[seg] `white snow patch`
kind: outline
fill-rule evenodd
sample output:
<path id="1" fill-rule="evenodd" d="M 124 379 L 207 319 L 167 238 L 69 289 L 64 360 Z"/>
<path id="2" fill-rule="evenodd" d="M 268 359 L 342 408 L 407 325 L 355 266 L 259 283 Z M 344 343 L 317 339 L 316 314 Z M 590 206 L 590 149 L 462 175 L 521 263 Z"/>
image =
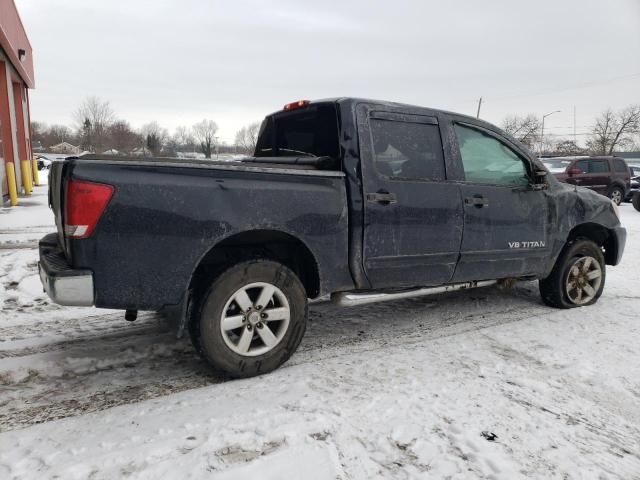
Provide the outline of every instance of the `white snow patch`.
<path id="1" fill-rule="evenodd" d="M 510 292 L 487 289 L 343 310 L 327 305 L 312 305 L 308 331 L 298 352 L 277 372 L 250 380 L 226 381 L 209 373 L 185 341 L 177 342 L 154 314 L 143 314 L 133 325 L 123 321 L 119 313 L 51 306 L 37 288 L 35 248 L 0 249 L 0 457 L 0 478 L 215 478 L 219 479 L 272 478 L 349 479 L 394 478 L 587 478 L 632 479 L 640 473 L 640 325 L 637 320 L 640 303 L 640 214 L 627 204 L 620 208 L 629 234 L 623 265 L 608 269 L 604 295 L 595 306 L 565 311 L 541 306 L 535 283 L 523 283 Z"/>

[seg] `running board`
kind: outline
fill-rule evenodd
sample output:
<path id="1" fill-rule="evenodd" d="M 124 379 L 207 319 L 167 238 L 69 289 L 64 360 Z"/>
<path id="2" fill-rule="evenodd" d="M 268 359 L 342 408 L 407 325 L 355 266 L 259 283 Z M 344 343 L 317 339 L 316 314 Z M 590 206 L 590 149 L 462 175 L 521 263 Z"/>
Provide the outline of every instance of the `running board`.
<path id="1" fill-rule="evenodd" d="M 393 292 L 362 293 L 352 292 L 339 292 L 331 294 L 331 301 L 340 306 L 347 307 L 379 302 L 409 298 L 439 294 L 459 290 L 490 286 L 498 282 L 494 280 L 488 281 L 476 281 L 440 286 Z"/>

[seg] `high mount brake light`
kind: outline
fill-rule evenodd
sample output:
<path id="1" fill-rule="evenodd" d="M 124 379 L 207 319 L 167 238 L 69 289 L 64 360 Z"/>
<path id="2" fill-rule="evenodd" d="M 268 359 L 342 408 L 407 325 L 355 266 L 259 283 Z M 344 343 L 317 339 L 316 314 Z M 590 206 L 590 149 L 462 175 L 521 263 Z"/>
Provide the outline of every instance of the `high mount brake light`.
<path id="1" fill-rule="evenodd" d="M 86 181 L 76 180 L 72 179 L 67 183 L 65 201 L 65 221 L 64 230 L 67 236 L 74 238 L 86 238 L 90 236 L 101 216 L 106 206 L 113 195 L 114 187 L 110 185 Z"/>
<path id="2" fill-rule="evenodd" d="M 309 105 L 310 101 L 308 100 L 300 100 L 298 101 L 292 102 L 285 105 L 283 109 L 285 111 L 293 110 L 294 109 L 303 107 Z"/>

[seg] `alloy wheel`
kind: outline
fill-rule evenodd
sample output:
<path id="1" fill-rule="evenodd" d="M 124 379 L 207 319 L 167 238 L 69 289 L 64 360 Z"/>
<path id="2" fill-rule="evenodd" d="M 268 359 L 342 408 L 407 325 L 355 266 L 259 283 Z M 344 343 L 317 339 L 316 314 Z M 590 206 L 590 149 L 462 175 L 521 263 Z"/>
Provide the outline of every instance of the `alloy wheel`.
<path id="1" fill-rule="evenodd" d="M 220 326 L 225 344 L 235 353 L 245 356 L 256 356 L 264 354 L 273 349 L 282 339 L 286 334 L 290 321 L 291 310 L 288 300 L 282 291 L 275 285 L 264 282 L 255 282 L 240 288 L 229 298 L 222 311 Z"/>
<path id="2" fill-rule="evenodd" d="M 577 305 L 583 305 L 588 303 L 595 298 L 602 282 L 602 269 L 598 261 L 594 258 L 590 256 L 584 256 L 575 260 L 568 273 L 565 286 L 566 293 L 570 301 Z"/>

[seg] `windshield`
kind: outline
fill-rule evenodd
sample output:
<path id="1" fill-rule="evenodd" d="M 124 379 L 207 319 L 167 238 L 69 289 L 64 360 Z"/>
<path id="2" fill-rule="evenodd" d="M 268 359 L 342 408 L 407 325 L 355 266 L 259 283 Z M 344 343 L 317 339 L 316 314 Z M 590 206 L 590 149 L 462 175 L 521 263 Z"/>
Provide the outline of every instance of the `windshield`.
<path id="1" fill-rule="evenodd" d="M 562 159 L 543 159 L 542 161 L 545 166 L 550 172 L 555 173 L 559 173 L 564 172 L 571 162 L 570 160 Z"/>
<path id="2" fill-rule="evenodd" d="M 334 104 L 317 104 L 291 111 L 279 113 L 266 118 L 261 127 L 254 156 L 261 157 L 304 156 L 315 157 L 327 156 L 335 159 L 339 159 L 338 128 L 336 109 Z"/>

